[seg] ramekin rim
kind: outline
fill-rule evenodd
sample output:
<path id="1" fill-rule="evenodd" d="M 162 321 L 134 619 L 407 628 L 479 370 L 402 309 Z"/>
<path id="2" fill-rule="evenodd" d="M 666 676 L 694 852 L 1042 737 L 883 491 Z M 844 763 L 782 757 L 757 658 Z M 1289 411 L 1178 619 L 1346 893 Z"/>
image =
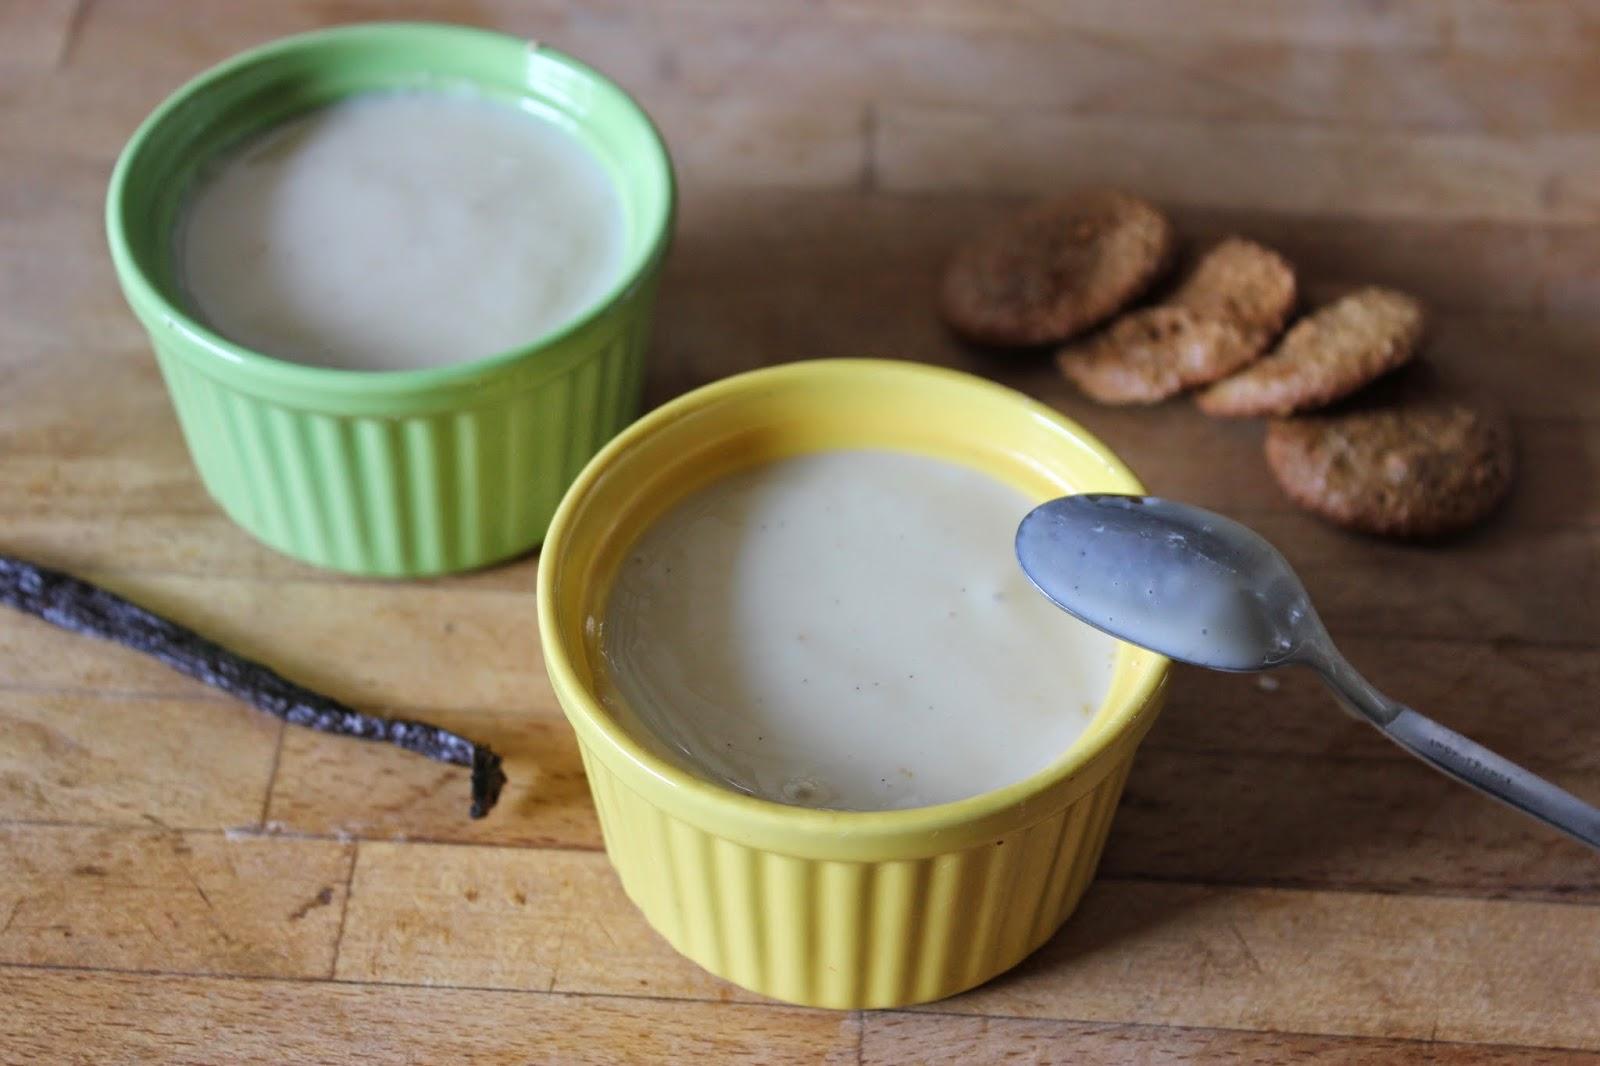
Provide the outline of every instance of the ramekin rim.
<path id="1" fill-rule="evenodd" d="M 141 122 L 118 155 L 107 190 L 105 224 L 114 266 L 121 283 L 129 290 L 129 304 L 146 303 L 217 366 L 245 375 L 268 387 L 299 388 L 311 393 L 409 396 L 457 388 L 534 362 L 607 316 L 650 278 L 669 245 L 677 210 L 677 181 L 669 150 L 658 126 L 634 97 L 615 82 L 581 60 L 545 44 L 486 28 L 443 22 L 395 20 L 340 25 L 276 38 L 227 58 L 197 74 L 167 96 Z M 541 56 L 576 73 L 615 96 L 647 135 L 651 165 L 664 193 L 660 216 L 650 219 L 651 239 L 627 264 L 611 287 L 578 315 L 527 343 L 484 356 L 436 367 L 390 370 L 362 370 L 305 364 L 255 351 L 220 334 L 179 304 L 167 298 L 143 268 L 129 244 L 125 204 L 126 186 L 147 141 L 184 103 L 250 66 L 332 40 L 370 37 L 379 40 L 435 34 L 484 39 L 536 48 Z M 203 365 L 185 351 L 185 359 Z"/>
<path id="2" fill-rule="evenodd" d="M 863 358 L 806 360 L 752 370 L 715 381 L 669 401 L 635 421 L 588 462 L 559 503 L 541 551 L 536 593 L 538 624 L 546 669 L 565 713 L 579 732 L 581 745 L 597 737 L 606 750 L 596 753 L 616 773 L 616 759 L 671 789 L 679 815 L 704 825 L 709 820 L 736 820 L 748 839 L 773 837 L 774 850 L 782 850 L 779 839 L 804 838 L 814 843 L 843 839 L 903 840 L 1006 821 L 1008 832 L 1048 816 L 1048 811 L 1030 810 L 1030 803 L 1114 756 L 1116 747 L 1131 734 L 1142 733 L 1168 682 L 1169 660 L 1152 653 L 1142 654 L 1135 680 L 1109 726 L 1086 741 L 1075 742 L 1041 771 L 1005 786 L 952 802 L 897 810 L 861 811 L 800 807 L 740 794 L 707 781 L 650 753 L 608 714 L 593 691 L 578 680 L 572 657 L 557 620 L 552 559 L 558 555 L 583 494 L 640 439 L 679 418 L 740 393 L 818 374 L 898 374 L 910 379 L 960 381 L 974 389 L 1002 395 L 1022 411 L 1051 421 L 1095 454 L 1128 493 L 1143 493 L 1143 486 L 1116 454 L 1076 421 L 1016 390 L 958 370 L 898 360 Z"/>

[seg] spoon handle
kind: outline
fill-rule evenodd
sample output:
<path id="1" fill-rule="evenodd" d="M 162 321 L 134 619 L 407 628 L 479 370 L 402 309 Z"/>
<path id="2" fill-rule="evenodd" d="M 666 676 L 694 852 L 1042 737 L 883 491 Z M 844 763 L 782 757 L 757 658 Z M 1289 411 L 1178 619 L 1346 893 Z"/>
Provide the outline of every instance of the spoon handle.
<path id="1" fill-rule="evenodd" d="M 1464 736 L 1405 706 L 1387 724 L 1374 723 L 1395 743 L 1446 774 L 1507 805 L 1547 824 L 1600 851 L 1600 810 L 1564 790 Z"/>
<path id="2" fill-rule="evenodd" d="M 1323 634 L 1312 647 L 1308 660 L 1349 711 L 1372 724 L 1401 747 L 1447 775 L 1600 851 L 1600 810 L 1498 754 L 1381 693 L 1346 661 Z"/>

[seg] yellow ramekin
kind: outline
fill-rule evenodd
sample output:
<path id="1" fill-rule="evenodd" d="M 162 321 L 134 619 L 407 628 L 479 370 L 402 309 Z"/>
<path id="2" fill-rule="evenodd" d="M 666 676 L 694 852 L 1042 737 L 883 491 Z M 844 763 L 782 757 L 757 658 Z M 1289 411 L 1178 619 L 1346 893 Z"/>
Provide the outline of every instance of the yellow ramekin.
<path id="1" fill-rule="evenodd" d="M 1137 479 L 1100 442 L 1057 412 L 1003 387 L 955 371 L 877 360 L 828 360 L 758 370 L 706 386 L 656 410 L 613 439 L 583 470 L 559 506 L 546 541 L 538 578 L 538 613 L 546 666 L 558 698 L 577 735 L 609 856 L 630 897 L 667 941 L 708 970 L 750 990 L 795 1003 L 836 1008 L 884 1008 L 934 1000 L 968 989 L 1015 965 L 1052 935 L 1075 907 L 1094 872 L 1137 746 L 1155 717 L 1164 693 L 1167 660 L 1127 645 L 1122 648 L 1109 695 L 1082 738 L 1044 770 L 1021 782 L 962 801 L 908 810 L 854 813 L 793 807 L 742 795 L 693 776 L 649 752 L 619 725 L 599 700 L 598 622 L 621 558 L 638 535 L 677 500 L 736 470 L 795 454 L 831 449 L 886 449 L 932 456 L 986 472 L 1040 501 L 1074 491 L 1141 492 Z"/>

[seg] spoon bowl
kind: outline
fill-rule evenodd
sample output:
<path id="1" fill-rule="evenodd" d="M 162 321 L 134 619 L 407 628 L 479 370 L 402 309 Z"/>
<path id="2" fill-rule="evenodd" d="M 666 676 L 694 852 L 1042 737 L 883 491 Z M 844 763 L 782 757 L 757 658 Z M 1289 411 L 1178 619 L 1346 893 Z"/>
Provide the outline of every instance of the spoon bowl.
<path id="1" fill-rule="evenodd" d="M 1291 565 L 1269 542 L 1242 524 L 1201 508 L 1155 497 L 1083 493 L 1051 500 L 1029 512 L 1014 538 L 1018 560 L 1032 583 L 1065 611 L 1108 634 L 1182 662 L 1221 671 L 1252 672 L 1293 664 L 1314 668 L 1349 713 L 1366 720 L 1400 746 L 1438 770 L 1599 850 L 1600 810 L 1469 739 L 1377 691 L 1337 650 Z"/>
<path id="2" fill-rule="evenodd" d="M 1256 671 L 1294 661 L 1324 633 L 1305 589 L 1283 556 L 1265 539 L 1232 519 L 1182 503 L 1153 497 L 1085 493 L 1056 499 L 1037 507 L 1021 522 L 1016 535 L 1016 553 L 1028 578 L 1055 604 L 1094 627 L 1174 659 L 1212 669 L 1235 672 Z"/>

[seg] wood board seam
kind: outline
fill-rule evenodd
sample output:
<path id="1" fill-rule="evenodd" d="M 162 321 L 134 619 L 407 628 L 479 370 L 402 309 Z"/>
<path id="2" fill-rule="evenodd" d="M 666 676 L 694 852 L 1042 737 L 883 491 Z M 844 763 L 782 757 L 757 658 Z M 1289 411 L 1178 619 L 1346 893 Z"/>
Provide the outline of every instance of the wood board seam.
<path id="1" fill-rule="evenodd" d="M 1600 908 L 1600 890 L 1591 898 L 1573 898 L 1576 893 L 1556 887 L 1519 888 L 1508 894 L 1504 889 L 1480 892 L 1461 891 L 1413 890 L 1401 884 L 1383 885 L 1303 881 L 1267 878 L 1244 880 L 1131 873 L 1117 873 L 1094 877 L 1092 885 L 1101 887 L 1119 884 L 1387 898 L 1447 902 L 1485 902 L 1501 906 L 1557 906 L 1584 909 Z M 572 855 L 604 855 L 604 845 L 535 845 L 450 839 L 367 837 L 349 833 L 259 832 L 214 827 L 192 828 L 166 824 L 92 823 L 12 819 L 0 819 L 0 828 L 81 829 L 100 831 L 125 831 L 154 835 L 221 836 L 234 841 L 273 841 L 345 844 L 357 853 L 362 845 L 464 848 L 512 853 L 548 853 Z M 347 876 L 347 891 L 354 874 L 354 858 Z"/>
<path id="2" fill-rule="evenodd" d="M 343 903 L 330 957 L 327 980 L 337 980 L 340 959 L 348 916 L 351 909 L 353 882 L 361 851 L 361 841 L 353 841 L 350 847 L 350 858 L 346 873 L 344 888 Z"/>
<path id="3" fill-rule="evenodd" d="M 1516 1042 L 1470 1041 L 1396 1035 L 1376 1035 L 1326 1032 L 1304 1029 L 1193 1025 L 1087 1019 L 1003 1013 L 977 1013 L 954 1009 L 942 1003 L 872 1012 L 873 1018 L 900 1017 L 904 1018 L 929 1017 L 969 1020 L 1077 1025 L 1091 1027 L 1095 1030 L 1134 1030 L 1153 1033 L 1166 1032 L 1256 1035 L 1267 1034 L 1287 1037 L 1347 1041 L 1353 1043 L 1380 1044 L 1390 1043 L 1447 1048 L 1464 1048 L 1482 1047 L 1505 1051 L 1554 1052 L 1586 1051 L 1591 1049 L 1581 1046 Z"/>
<path id="4" fill-rule="evenodd" d="M 265 719 L 262 712 L 256 711 L 243 701 L 173 671 L 172 677 L 186 682 L 183 689 L 166 692 L 143 689 L 104 688 L 82 685 L 47 685 L 0 681 L 0 693 L 53 696 L 66 696 L 105 700 L 187 703 L 213 703 L 251 711 L 252 717 Z M 500 715 L 515 714 L 552 723 L 565 719 L 557 709 L 542 710 L 500 706 L 472 705 L 409 705 L 380 701 L 342 700 L 355 709 L 380 714 L 402 712 L 407 715 Z M 359 740 L 363 738 L 326 733 L 332 740 Z"/>
<path id="5" fill-rule="evenodd" d="M 1463 891 L 1449 892 L 1436 889 L 1411 890 L 1402 882 L 1322 882 L 1267 878 L 1239 880 L 1132 873 L 1114 873 L 1094 878 L 1093 885 L 1120 883 L 1208 889 L 1305 893 L 1446 902 L 1473 902 L 1512 905 L 1572 907 L 1582 909 L 1600 908 L 1600 892 L 1593 888 L 1571 889 L 1555 886 L 1518 887 L 1509 891 L 1502 886 L 1475 892 Z M 1581 893 L 1593 893 L 1589 898 L 1575 898 Z"/>
<path id="6" fill-rule="evenodd" d="M 274 787 L 278 775 L 285 738 L 285 733 L 289 726 L 287 722 L 280 721 L 275 742 L 267 781 L 263 796 L 260 813 L 257 823 L 258 828 L 264 832 L 267 827 Z"/>
<path id="7" fill-rule="evenodd" d="M 323 833 L 285 829 L 260 829 L 253 826 L 191 826 L 143 821 L 103 822 L 50 819 L 0 818 L 0 828 L 78 829 L 115 832 L 120 831 L 151 834 L 174 832 L 198 836 L 221 836 L 236 842 L 282 841 L 403 846 L 414 845 L 433 847 L 468 847 L 509 851 L 592 854 L 604 852 L 603 845 L 484 841 L 416 836 L 371 835 L 342 831 Z"/>
<path id="8" fill-rule="evenodd" d="M 65 29 L 50 68 L 50 74 L 62 75 L 71 62 L 73 52 L 81 36 L 94 0 L 75 0 L 74 6 L 67 19 Z"/>
<path id="9" fill-rule="evenodd" d="M 880 192 L 879 163 L 879 103 L 874 99 L 866 99 L 861 106 L 861 133 L 863 141 L 862 168 L 859 184 L 860 191 L 866 195 Z"/>
<path id="10" fill-rule="evenodd" d="M 429 991 L 440 990 L 554 998 L 589 998 L 638 1002 L 691 1003 L 730 1008 L 769 1009 L 839 1016 L 848 1012 L 788 1004 L 773 1000 L 743 1000 L 691 995 L 660 995 L 584 990 L 551 990 L 502 986 L 390 980 L 379 980 L 293 975 L 243 974 L 218 971 L 170 969 L 147 969 L 55 963 L 41 963 L 0 961 L 0 975 L 9 970 L 96 974 L 174 979 L 195 979 L 257 983 L 278 983 L 400 989 Z"/>
<path id="11" fill-rule="evenodd" d="M 1391 750 L 1378 749 L 1369 754 L 1350 752 L 1323 752 L 1267 748 L 1208 746 L 1190 743 L 1165 741 L 1156 736 L 1141 743 L 1140 752 L 1160 752 L 1173 755 L 1257 759 L 1270 759 L 1278 762 L 1323 763 L 1352 766 L 1415 765 L 1415 758 L 1396 745 Z M 1600 767 L 1571 766 L 1523 755 L 1519 761 L 1544 773 L 1565 776 L 1600 776 Z M 1361 735 L 1361 731 L 1371 727 L 1352 721 L 1350 731 L 1351 735 Z M 1330 694 L 1328 711 L 1333 712 L 1337 709 Z"/>
<path id="12" fill-rule="evenodd" d="M 858 1030 L 864 1035 L 867 1023 L 878 1019 L 931 1017 L 948 1019 L 1090 1026 L 1098 1030 L 1135 1030 L 1149 1032 L 1226 1033 L 1246 1035 L 1264 1034 L 1365 1043 L 1398 1043 L 1429 1046 L 1556 1052 L 1589 1050 L 1582 1046 L 1517 1042 L 1439 1040 L 1431 1037 L 1385 1036 L 1297 1029 L 1183 1025 L 1045 1015 L 981 1012 L 956 1009 L 946 1003 L 878 1011 L 840 1011 L 799 1006 L 771 1000 L 734 1000 L 692 995 L 652 995 L 598 991 L 548 990 L 482 985 L 230 973 L 198 970 L 147 969 L 50 963 L 0 962 L 0 974 L 12 971 L 226 981 L 266 984 L 327 985 L 356 988 L 465 992 L 556 999 L 588 999 L 701 1005 L 757 1011 L 794 1012 L 830 1016 L 846 1015 L 859 1017 Z"/>

